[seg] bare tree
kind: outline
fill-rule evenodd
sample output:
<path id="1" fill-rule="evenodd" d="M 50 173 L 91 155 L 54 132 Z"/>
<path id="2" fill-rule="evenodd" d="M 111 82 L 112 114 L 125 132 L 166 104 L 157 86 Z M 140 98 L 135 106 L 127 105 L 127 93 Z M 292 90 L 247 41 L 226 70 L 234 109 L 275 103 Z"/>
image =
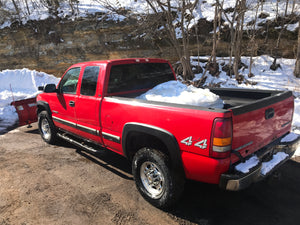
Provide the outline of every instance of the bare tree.
<path id="1" fill-rule="evenodd" d="M 285 16 L 287 16 L 288 7 L 289 3 L 289 0 L 286 0 L 286 4 L 284 17 Z"/>
<path id="2" fill-rule="evenodd" d="M 193 79 L 194 75 L 191 68 L 190 59 L 189 46 L 190 40 L 189 31 L 190 27 L 193 17 L 193 12 L 196 8 L 199 0 L 185 0 L 177 1 L 175 5 L 171 5 L 171 0 L 167 0 L 163 1 L 159 0 L 146 0 L 147 4 L 150 6 L 153 11 L 161 20 L 159 21 L 162 25 L 167 33 L 167 36 L 171 44 L 174 48 L 183 68 L 183 78 L 186 80 Z M 178 33 L 180 33 L 182 37 L 178 37 Z"/>
<path id="3" fill-rule="evenodd" d="M 215 65 L 216 63 L 216 56 L 217 40 L 217 29 L 218 17 L 219 5 L 217 4 L 215 4 L 215 12 L 213 26 L 213 42 L 212 57 L 212 61 Z"/>
<path id="4" fill-rule="evenodd" d="M 282 35 L 283 35 L 284 31 L 286 31 L 287 27 L 293 20 L 291 18 L 288 22 L 283 18 L 281 18 L 279 22 L 281 27 L 279 31 L 275 47 L 274 46 L 274 51 L 273 56 L 274 54 L 274 59 L 272 64 L 269 69 L 276 70 L 279 68 L 281 68 L 280 64 L 277 64 L 277 59 L 279 55 L 279 47 Z M 285 13 L 284 15 L 279 15 L 278 9 L 277 11 L 276 18 L 276 22 L 278 22 L 279 16 L 281 16 L 282 17 L 287 15 L 287 10 L 289 2 L 289 0 L 286 0 L 286 8 Z M 278 6 L 278 1 L 280 0 L 277 0 L 277 8 Z"/>
<path id="5" fill-rule="evenodd" d="M 256 28 L 256 24 L 258 16 L 258 10 L 261 4 L 262 5 L 264 5 L 263 4 L 262 0 L 260 3 L 259 1 L 255 7 L 256 9 L 255 13 L 255 17 L 253 21 L 252 22 L 251 28 L 248 31 L 247 29 L 249 39 L 248 46 L 248 47 L 250 50 L 250 59 L 249 70 L 248 77 L 252 77 L 253 76 L 252 72 L 253 58 L 254 54 L 258 47 L 256 41 L 255 43 L 257 30 Z M 261 6 L 262 7 L 264 6 Z"/>
<path id="6" fill-rule="evenodd" d="M 223 14 L 226 18 L 230 25 L 230 51 L 228 69 L 228 74 L 231 78 L 232 74 L 235 74 L 237 80 L 239 78 L 238 73 L 238 68 L 240 63 L 241 53 L 241 48 L 243 33 L 244 15 L 246 8 L 246 0 L 236 0 L 234 10 L 232 14 L 232 18 L 230 19 L 223 7 L 224 6 L 220 4 L 219 0 L 216 0 L 217 4 L 219 4 Z M 234 61 L 232 64 L 232 61 L 233 55 L 235 56 Z"/>
<path id="7" fill-rule="evenodd" d="M 242 47 L 243 32 L 244 18 L 245 13 L 246 9 L 246 0 L 239 0 L 238 3 L 237 8 L 238 6 L 238 13 L 236 21 L 237 21 L 235 29 L 235 33 L 236 39 L 235 37 L 234 54 L 235 58 L 234 59 L 234 63 L 233 68 L 235 76 L 238 81 L 239 77 L 239 72 L 238 72 L 241 61 Z"/>
<path id="8" fill-rule="evenodd" d="M 295 65 L 294 74 L 297 78 L 300 78 L 300 20 L 299 18 L 298 34 L 298 41 L 297 54 L 296 61 Z"/>
<path id="9" fill-rule="evenodd" d="M 292 9 L 291 14 L 293 14 L 295 9 L 296 3 L 297 0 L 293 0 Z"/>
<path id="10" fill-rule="evenodd" d="M 28 16 L 29 15 L 31 14 L 30 11 L 29 7 L 28 2 L 27 0 L 23 0 L 23 3 L 24 1 L 26 8 Z"/>
<path id="11" fill-rule="evenodd" d="M 222 7 L 222 12 L 223 12 L 227 20 L 230 24 L 230 37 L 231 39 L 230 44 L 230 48 L 229 65 L 229 75 L 231 78 L 232 72 L 232 60 L 234 47 L 236 35 L 235 36 L 234 23 L 237 12 L 238 1 L 237 0 L 234 9 L 234 10 L 231 21 L 225 12 L 223 8 Z"/>
<path id="12" fill-rule="evenodd" d="M 189 48 L 190 44 L 190 30 L 194 23 L 194 11 L 198 5 L 199 0 L 179 0 L 175 1 L 169 0 L 145 0 L 149 8 L 149 11 L 137 16 L 139 25 L 136 32 L 145 33 L 145 36 L 154 40 L 163 40 L 172 46 L 182 66 L 182 74 L 184 79 L 187 80 L 193 79 L 194 75 L 191 67 L 190 58 L 190 52 Z M 112 12 L 125 16 L 121 6 L 118 2 L 115 6 L 110 3 L 109 0 L 97 0 Z M 131 13 L 130 17 L 135 17 Z"/>
<path id="13" fill-rule="evenodd" d="M 51 15 L 57 16 L 58 12 L 57 11 L 60 5 L 60 0 L 40 0 L 48 9 L 48 10 Z"/>
<path id="14" fill-rule="evenodd" d="M 12 2 L 16 11 L 17 16 L 19 17 L 19 21 L 21 21 L 21 17 L 19 8 L 15 0 L 12 0 Z"/>
<path id="15" fill-rule="evenodd" d="M 208 70 L 210 73 L 210 74 L 214 76 L 218 76 L 219 74 L 219 64 L 218 64 L 216 59 L 217 51 L 217 47 L 218 41 L 220 38 L 220 32 L 217 32 L 217 28 L 221 26 L 221 17 L 220 12 L 221 12 L 219 4 L 215 3 L 215 9 L 213 25 L 213 43 L 211 55 L 206 66 L 205 71 L 203 74 L 203 79 L 204 79 L 206 71 Z M 224 1 L 222 1 L 221 5 L 223 5 Z"/>
<path id="16" fill-rule="evenodd" d="M 72 15 L 76 14 L 75 13 L 75 9 L 77 12 L 77 14 L 79 10 L 78 7 L 79 0 L 68 0 L 68 2 L 72 12 Z"/>

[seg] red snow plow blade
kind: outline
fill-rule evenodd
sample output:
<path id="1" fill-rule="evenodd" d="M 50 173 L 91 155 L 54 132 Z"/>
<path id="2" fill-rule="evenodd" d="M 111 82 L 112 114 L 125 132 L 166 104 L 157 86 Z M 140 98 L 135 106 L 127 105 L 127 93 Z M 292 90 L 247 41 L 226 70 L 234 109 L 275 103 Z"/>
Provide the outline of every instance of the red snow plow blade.
<path id="1" fill-rule="evenodd" d="M 19 126 L 28 125 L 29 125 L 32 123 L 37 121 L 37 110 L 36 97 L 32 98 L 26 99 L 12 102 L 11 105 L 15 106 L 16 110 L 18 114 L 19 120 Z"/>

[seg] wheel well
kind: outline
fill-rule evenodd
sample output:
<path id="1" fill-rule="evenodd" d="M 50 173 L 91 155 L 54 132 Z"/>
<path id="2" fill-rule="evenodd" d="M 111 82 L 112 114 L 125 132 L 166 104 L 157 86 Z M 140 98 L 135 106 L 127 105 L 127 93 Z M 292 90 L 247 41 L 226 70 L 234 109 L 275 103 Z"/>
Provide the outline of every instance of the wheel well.
<path id="1" fill-rule="evenodd" d="M 38 105 L 37 108 L 37 115 L 41 112 L 46 110 L 46 108 L 40 105 Z"/>
<path id="2" fill-rule="evenodd" d="M 158 138 L 152 135 L 145 133 L 137 132 L 133 131 L 128 134 L 128 135 L 126 139 L 126 153 L 129 160 L 131 161 L 138 150 L 144 147 L 148 147 L 153 148 L 164 153 L 165 154 L 169 156 L 169 152 L 167 146 Z"/>
<path id="3" fill-rule="evenodd" d="M 49 104 L 46 104 L 42 102 L 40 105 L 38 102 L 37 107 L 37 116 L 40 112 L 45 111 L 46 111 L 50 114 L 48 115 L 51 115 L 51 111 L 48 105 Z"/>

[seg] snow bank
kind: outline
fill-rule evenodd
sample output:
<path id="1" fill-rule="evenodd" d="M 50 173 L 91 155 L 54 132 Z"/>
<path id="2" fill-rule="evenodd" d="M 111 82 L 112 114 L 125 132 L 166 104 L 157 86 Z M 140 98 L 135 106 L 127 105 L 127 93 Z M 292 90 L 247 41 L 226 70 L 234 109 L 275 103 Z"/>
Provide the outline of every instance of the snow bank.
<path id="1" fill-rule="evenodd" d="M 126 17 L 116 14 L 114 9 L 124 8 L 132 12 L 132 13 L 139 14 L 149 13 L 154 12 L 144 0 L 112 0 L 106 1 L 92 0 L 77 0 L 77 2 L 73 7 L 73 11 L 68 1 L 61 1 L 58 10 L 58 15 L 61 19 L 67 17 L 72 20 L 79 17 L 83 17 L 100 12 L 104 13 L 112 19 L 117 21 L 121 21 Z M 249 29 L 253 25 L 250 22 L 254 20 L 256 15 L 256 8 L 259 6 L 257 13 L 258 16 L 262 13 L 269 16 L 265 18 L 257 18 L 256 26 L 267 21 L 275 20 L 277 16 L 275 11 L 278 11 L 279 15 L 284 15 L 286 10 L 288 15 L 289 15 L 293 12 L 299 16 L 299 5 L 295 4 L 294 10 L 291 2 L 286 9 L 286 1 L 265 0 L 262 5 L 256 1 L 247 0 L 247 9 L 244 20 L 244 29 Z M 25 24 L 30 20 L 44 20 L 51 16 L 49 10 L 43 2 L 35 1 L 27 1 L 27 5 L 24 1 L 17 1 L 18 6 L 20 13 L 21 22 Z M 214 19 L 216 0 L 200 0 L 193 14 L 194 19 L 190 22 L 189 29 L 200 19 L 204 18 L 210 21 Z M 2 1 L 2 9 L 13 13 L 15 9 L 12 1 Z M 226 9 L 234 8 L 237 0 L 227 0 L 223 2 L 223 8 Z M 0 29 L 11 25 L 10 18 L 1 22 Z M 226 16 L 222 14 L 222 18 L 226 24 L 229 24 L 228 19 L 233 16 L 233 12 L 228 13 L 228 18 Z M 286 26 L 288 30 L 294 31 L 297 27 L 297 23 Z M 171 5 L 175 7 L 178 6 L 178 0 L 171 0 Z M 110 5 L 108 10 L 103 3 L 104 1 Z M 175 19 L 174 23 L 178 23 L 179 21 Z"/>
<path id="2" fill-rule="evenodd" d="M 41 72 L 34 71 L 27 69 L 22 69 L 20 70 L 5 70 L 0 72 L 0 108 L 11 103 L 13 99 L 12 96 L 13 95 L 15 100 L 23 99 L 32 97 L 36 95 L 38 91 L 38 86 L 43 86 L 48 83 L 53 83 L 58 84 L 58 79 L 51 75 Z"/>
<path id="3" fill-rule="evenodd" d="M 156 86 L 152 89 L 141 95 L 136 99 L 141 99 L 151 101 L 167 102 L 170 103 L 183 104 L 215 108 L 223 108 L 223 102 L 218 96 L 211 92 L 207 89 L 197 88 L 193 86 L 187 86 L 179 81 L 169 81 L 164 83 L 163 83 Z"/>
<path id="4" fill-rule="evenodd" d="M 18 100 L 33 97 L 38 94 L 38 86 L 43 86 L 49 83 L 53 83 L 58 84 L 59 79 L 45 73 L 27 69 L 20 70 L 5 70 L 0 72 L 0 133 L 4 131 L 8 127 L 13 125 L 18 121 L 18 116 L 16 112 L 14 107 L 9 104 L 14 100 Z"/>

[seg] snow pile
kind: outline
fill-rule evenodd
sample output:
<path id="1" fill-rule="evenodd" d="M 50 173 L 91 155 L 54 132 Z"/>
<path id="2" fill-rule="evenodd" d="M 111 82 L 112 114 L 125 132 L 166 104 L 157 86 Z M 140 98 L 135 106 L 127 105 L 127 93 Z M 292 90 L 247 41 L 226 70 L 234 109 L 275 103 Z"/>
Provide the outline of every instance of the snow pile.
<path id="1" fill-rule="evenodd" d="M 262 175 L 266 175 L 269 172 L 277 165 L 282 161 L 288 157 L 289 157 L 289 155 L 283 152 L 279 152 L 274 155 L 273 156 L 272 160 L 271 160 L 267 162 L 263 162 L 262 165 L 261 173 Z"/>
<path id="2" fill-rule="evenodd" d="M 289 156 L 289 155 L 283 152 L 279 152 L 274 155 L 273 156 L 272 160 L 265 162 L 262 163 L 261 173 L 262 175 L 266 175 L 277 165 Z M 236 170 L 241 172 L 243 173 L 247 173 L 251 170 L 250 169 L 258 165 L 259 161 L 259 160 L 257 156 L 253 156 L 245 162 L 243 163 L 238 164 L 235 168 Z"/>
<path id="3" fill-rule="evenodd" d="M 291 142 L 295 140 L 299 137 L 299 135 L 292 132 L 290 133 L 283 138 L 281 139 L 281 143 L 287 142 Z"/>
<path id="4" fill-rule="evenodd" d="M 12 107 L 10 104 L 14 100 L 18 100 L 33 97 L 38 94 L 38 86 L 43 86 L 49 83 L 53 83 L 58 84 L 59 79 L 45 73 L 27 69 L 20 70 L 5 70 L 0 72 L 0 133 L 4 131 L 8 127 L 13 125 L 18 121 L 18 116 L 13 105 Z"/>
<path id="5" fill-rule="evenodd" d="M 293 121 L 292 125 L 295 127 L 298 127 L 300 131 L 300 99 L 299 97 L 295 99 L 294 102 L 294 112 Z M 299 133 L 300 135 L 300 132 Z"/>
<path id="6" fill-rule="evenodd" d="M 255 167 L 257 164 L 258 166 L 259 160 L 257 156 L 254 156 L 252 157 L 251 158 L 247 160 L 243 163 L 238 164 L 235 168 L 238 172 L 239 171 L 243 173 L 247 173 L 249 172 L 251 168 Z"/>
<path id="7" fill-rule="evenodd" d="M 289 155 L 283 152 L 279 152 L 274 155 L 273 156 L 272 160 L 271 160 L 267 162 L 263 162 L 262 165 L 261 174 L 264 175 L 265 175 L 284 159 L 289 156 Z M 247 173 L 249 172 L 251 168 L 255 167 L 259 162 L 259 160 L 257 156 L 254 156 L 252 157 L 244 162 L 245 163 L 241 163 L 235 166 L 235 169 L 243 173 Z M 299 137 L 299 135 L 292 132 L 282 138 L 281 143 L 287 142 L 291 142 L 295 140 Z M 299 152 L 298 150 L 295 154 L 299 154 Z M 299 150 L 299 146 L 298 149 Z"/>
<path id="8" fill-rule="evenodd" d="M 156 86 L 152 89 L 136 98 L 151 101 L 155 101 L 172 103 L 181 104 L 193 105 L 198 106 L 214 108 L 223 108 L 223 102 L 218 96 L 206 89 L 197 88 L 193 86 L 188 86 L 178 81 L 170 81 L 163 83 Z"/>
<path id="9" fill-rule="evenodd" d="M 291 142 L 297 139 L 300 135 L 300 134 L 297 134 L 293 132 L 290 133 L 284 137 L 281 141 L 282 143 L 287 142 Z M 295 153 L 294 152 L 294 156 L 300 156 L 300 145 L 296 147 L 298 148 L 297 149 Z M 299 132 L 299 127 L 296 127 L 295 130 Z M 299 113 L 295 113 L 293 114 L 298 114 L 297 116 L 299 117 Z M 295 124 L 294 122 L 293 124 Z"/>

